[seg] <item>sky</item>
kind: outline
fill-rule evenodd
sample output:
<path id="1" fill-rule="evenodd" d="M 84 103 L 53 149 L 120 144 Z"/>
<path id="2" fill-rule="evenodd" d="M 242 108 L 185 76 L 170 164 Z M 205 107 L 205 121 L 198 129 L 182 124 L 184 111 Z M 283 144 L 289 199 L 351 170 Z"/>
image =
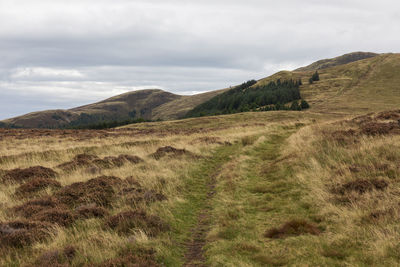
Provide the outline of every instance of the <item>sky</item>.
<path id="1" fill-rule="evenodd" d="M 281 70 L 292 70 L 320 59 L 338 56 L 349 52 L 360 51 L 384 53 L 400 51 L 400 2 L 396 0 L 282 0 L 278 1 L 262 0 L 98 0 L 0 0 L 0 120 L 34 111 L 50 109 L 64 109 L 98 101 L 118 94 L 134 90 L 158 88 L 178 94 L 191 94 L 224 88 L 252 79 L 260 79 Z"/>

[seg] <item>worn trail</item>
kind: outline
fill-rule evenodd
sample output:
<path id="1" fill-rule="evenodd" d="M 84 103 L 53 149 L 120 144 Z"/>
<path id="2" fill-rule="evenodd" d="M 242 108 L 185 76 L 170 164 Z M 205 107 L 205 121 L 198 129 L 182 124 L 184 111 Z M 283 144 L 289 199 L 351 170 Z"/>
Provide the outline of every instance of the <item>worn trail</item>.
<path id="1" fill-rule="evenodd" d="M 196 224 L 191 230 L 191 239 L 186 244 L 185 263 L 182 265 L 187 267 L 196 266 L 207 266 L 205 257 L 203 249 L 206 243 L 206 236 L 210 229 L 211 217 L 211 212 L 212 208 L 209 202 L 210 202 L 215 193 L 216 178 L 220 172 L 219 168 L 217 171 L 212 174 L 207 185 L 207 202 L 204 208 L 200 211 L 198 215 Z"/>

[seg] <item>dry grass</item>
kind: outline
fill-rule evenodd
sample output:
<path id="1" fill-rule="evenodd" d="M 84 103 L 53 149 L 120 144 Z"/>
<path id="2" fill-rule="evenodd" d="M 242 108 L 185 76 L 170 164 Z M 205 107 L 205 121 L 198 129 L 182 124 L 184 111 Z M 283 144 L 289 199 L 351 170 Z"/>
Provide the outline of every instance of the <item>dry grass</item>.
<path id="1" fill-rule="evenodd" d="M 0 175 L 3 179 L 0 189 L 0 266 L 46 265 L 75 266 L 122 266 L 130 262 L 179 266 L 184 263 L 185 243 L 190 237 L 200 211 L 207 211 L 204 225 L 205 259 L 214 266 L 307 265 L 395 265 L 400 258 L 398 220 L 400 213 L 400 166 L 400 137 L 396 123 L 400 116 L 397 111 L 365 116 L 336 119 L 330 115 L 317 114 L 312 112 L 282 112 L 248 113 L 174 121 L 141 124 L 108 131 L 75 131 L 63 136 L 57 130 L 44 137 L 41 132 L 30 137 L 21 130 L 2 135 L 0 143 Z M 17 173 L 23 178 L 10 181 L 11 175 Z M 29 169 L 36 165 L 44 168 Z"/>
<path id="2" fill-rule="evenodd" d="M 152 253 L 151 261 L 155 261 L 157 257 L 168 257 L 170 248 L 159 245 L 173 242 L 168 233 L 168 222 L 174 220 L 172 209 L 188 200 L 184 199 L 186 193 L 182 190 L 186 182 L 184 178 L 199 161 L 209 158 L 218 147 L 240 143 L 247 139 L 251 140 L 249 144 L 258 141 L 252 137 L 262 134 L 269 127 L 279 124 L 281 120 L 285 120 L 287 124 L 294 124 L 305 115 L 300 113 L 277 113 L 238 114 L 219 118 L 219 124 L 212 118 L 191 119 L 184 121 L 151 123 L 118 130 L 102 131 L 72 131 L 65 134 L 59 131 L 45 131 L 17 130 L 3 135 L 0 141 L 0 175 L 7 181 L 17 176 L 11 183 L 4 181 L 0 189 L 0 221 L 6 225 L 15 221 L 25 220 L 31 224 L 40 221 L 46 222 L 49 228 L 45 234 L 32 239 L 29 232 L 26 237 L 21 236 L 20 242 L 11 249 L 1 250 L 0 266 L 22 266 L 26 264 L 40 265 L 47 253 L 57 255 L 48 259 L 54 263 L 75 266 L 90 264 L 110 264 L 128 259 L 144 260 L 148 255 L 142 251 L 150 246 L 157 250 L 156 254 Z M 74 244 L 74 253 L 67 257 L 62 250 L 70 244 Z M 128 252 L 121 252 L 121 248 L 131 247 L 131 243 L 138 247 Z M 5 236 L 1 238 L 2 246 L 8 243 L 10 236 Z M 277 119 L 274 114 L 282 114 L 282 119 Z M 42 166 L 35 169 L 28 169 L 34 166 Z M 248 118 L 243 124 L 243 116 Z M 19 229 L 11 231 L 22 233 Z M 23 182 L 20 186 L 16 180 Z M 23 193 L 24 198 L 18 197 Z"/>
<path id="3" fill-rule="evenodd" d="M 395 119 L 398 129 L 397 118 L 400 112 L 391 112 L 393 118 L 386 113 L 374 114 L 353 119 L 304 128 L 297 134 L 291 137 L 291 145 L 288 149 L 288 153 L 296 153 L 306 159 L 297 170 L 297 177 L 301 183 L 306 185 L 309 191 L 307 198 L 318 207 L 322 220 L 329 223 L 325 233 L 326 237 L 321 239 L 323 246 L 322 256 L 351 265 L 366 264 L 391 266 L 397 264 L 399 257 L 396 240 L 400 237 L 400 232 L 397 227 L 399 218 L 400 166 L 400 136 L 397 131 L 382 131 L 372 134 L 364 129 L 366 125 L 381 125 L 385 130 L 387 124 L 391 123 L 390 119 Z M 338 139 L 338 124 L 342 130 L 340 135 L 346 134 Z"/>

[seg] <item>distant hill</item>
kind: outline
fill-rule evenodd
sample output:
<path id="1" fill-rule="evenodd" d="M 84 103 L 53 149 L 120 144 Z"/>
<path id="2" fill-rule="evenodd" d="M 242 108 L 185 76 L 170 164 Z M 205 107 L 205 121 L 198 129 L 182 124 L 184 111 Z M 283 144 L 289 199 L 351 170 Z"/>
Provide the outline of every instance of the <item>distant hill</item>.
<path id="1" fill-rule="evenodd" d="M 178 95 L 157 89 L 149 89 L 130 92 L 109 98 L 99 102 L 66 110 L 51 110 L 35 112 L 9 119 L 0 122 L 0 127 L 27 128 L 59 128 L 84 127 L 90 125 L 96 125 L 103 122 L 122 121 L 133 120 L 141 118 L 147 120 L 170 119 L 174 119 L 182 117 L 191 109 L 197 105 L 227 90 L 228 89 L 217 90 L 210 92 L 195 95 L 187 96 Z"/>
<path id="2" fill-rule="evenodd" d="M 354 53 L 349 53 L 341 56 L 330 59 L 326 59 L 320 60 L 311 64 L 307 66 L 296 69 L 295 71 L 308 71 L 324 69 L 340 65 L 342 65 L 346 64 L 360 60 L 369 58 L 377 56 L 379 54 L 367 52 L 352 52 Z"/>
<path id="3" fill-rule="evenodd" d="M 125 93 L 96 103 L 67 110 L 51 110 L 31 113 L 3 121 L 6 124 L 14 127 L 31 128 L 53 128 L 83 126 L 98 123 L 104 121 L 119 121 L 138 118 L 151 119 L 153 109 L 165 103 L 181 98 L 181 96 L 157 89 L 152 90 L 142 90 Z"/>
<path id="4" fill-rule="evenodd" d="M 297 69 L 293 71 L 282 71 L 258 81 L 253 87 L 261 87 L 278 80 L 284 81 L 292 79 L 293 81 L 302 80 L 302 84 L 299 88 L 301 97 L 311 104 L 310 112 L 326 113 L 357 114 L 370 111 L 380 111 L 385 109 L 400 108 L 400 54 L 380 54 L 356 52 L 331 59 L 316 62 L 306 67 Z M 190 96 L 182 96 L 159 90 L 143 90 L 131 92 L 113 97 L 100 102 L 67 110 L 54 110 L 31 113 L 0 122 L 0 126 L 32 128 L 55 128 L 88 125 L 106 121 L 120 121 L 129 119 L 142 118 L 152 120 L 160 119 L 167 120 L 182 118 L 190 111 L 213 98 L 232 89 L 228 88 Z M 311 84 L 307 83 L 309 79 L 317 69 L 319 73 L 320 80 Z"/>
<path id="5" fill-rule="evenodd" d="M 188 96 L 182 96 L 164 104 L 157 107 L 153 110 L 153 115 L 152 119 L 157 120 L 157 119 L 170 120 L 184 117 L 188 111 L 192 109 L 196 106 L 207 101 L 208 100 L 229 90 L 229 88 L 217 90 L 199 94 Z"/>

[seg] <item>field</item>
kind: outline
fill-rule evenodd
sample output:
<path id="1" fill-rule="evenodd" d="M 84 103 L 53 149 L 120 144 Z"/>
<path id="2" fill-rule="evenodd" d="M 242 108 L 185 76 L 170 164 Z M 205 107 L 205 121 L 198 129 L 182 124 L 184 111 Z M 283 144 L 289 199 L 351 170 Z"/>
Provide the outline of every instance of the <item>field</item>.
<path id="1" fill-rule="evenodd" d="M 400 111 L 389 111 L 360 116 L 340 116 L 333 114 L 291 111 L 247 113 L 164 122 L 145 123 L 111 130 L 0 130 L 0 175 L 2 185 L 0 189 L 0 266 L 204 266 L 347 265 L 396 265 L 400 258 L 398 217 L 400 210 L 400 124 Z"/>

